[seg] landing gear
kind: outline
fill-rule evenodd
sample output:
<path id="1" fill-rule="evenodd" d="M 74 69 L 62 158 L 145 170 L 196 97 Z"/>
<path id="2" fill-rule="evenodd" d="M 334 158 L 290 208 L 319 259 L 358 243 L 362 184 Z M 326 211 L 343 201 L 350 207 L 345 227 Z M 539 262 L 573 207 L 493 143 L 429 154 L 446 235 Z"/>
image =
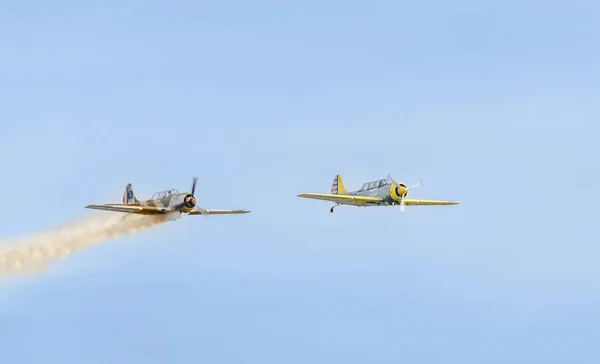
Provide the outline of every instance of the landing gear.
<path id="1" fill-rule="evenodd" d="M 330 208 L 330 213 L 333 213 L 334 211 L 334 207 L 336 206 L 334 206 Z"/>

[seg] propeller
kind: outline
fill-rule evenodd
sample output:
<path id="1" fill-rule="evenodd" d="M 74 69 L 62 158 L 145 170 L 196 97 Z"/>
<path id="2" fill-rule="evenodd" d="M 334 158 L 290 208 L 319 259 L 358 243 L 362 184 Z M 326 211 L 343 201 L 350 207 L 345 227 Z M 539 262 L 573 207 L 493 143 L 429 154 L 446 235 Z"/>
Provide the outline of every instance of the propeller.
<path id="1" fill-rule="evenodd" d="M 187 208 L 192 208 L 196 205 L 196 200 L 194 195 L 197 181 L 197 177 L 193 177 L 192 188 L 190 193 L 189 194 L 185 196 L 184 203 Z"/>
<path id="2" fill-rule="evenodd" d="M 197 181 L 198 178 L 197 177 L 193 177 L 193 180 L 192 187 L 190 195 L 192 195 L 192 197 L 195 197 L 194 195 Z M 195 208 L 201 213 L 199 214 L 204 215 L 208 216 L 206 209 L 205 209 L 197 207 Z M 195 202 L 195 198 L 194 199 Z"/>
<path id="3" fill-rule="evenodd" d="M 404 214 L 405 204 L 405 198 L 406 194 L 405 194 L 401 196 L 400 205 L 400 212 Z M 421 180 L 418 181 L 418 182 L 408 187 L 406 187 L 407 191 L 408 191 L 415 188 L 421 187 L 423 184 Z M 389 179 L 392 183 L 396 185 L 397 188 L 401 188 L 404 187 L 400 185 L 391 175 L 392 174 L 388 174 L 387 179 Z"/>
<path id="4" fill-rule="evenodd" d="M 193 177 L 193 181 L 192 185 L 191 194 L 194 195 L 195 191 L 196 184 L 197 180 L 197 177 Z"/>

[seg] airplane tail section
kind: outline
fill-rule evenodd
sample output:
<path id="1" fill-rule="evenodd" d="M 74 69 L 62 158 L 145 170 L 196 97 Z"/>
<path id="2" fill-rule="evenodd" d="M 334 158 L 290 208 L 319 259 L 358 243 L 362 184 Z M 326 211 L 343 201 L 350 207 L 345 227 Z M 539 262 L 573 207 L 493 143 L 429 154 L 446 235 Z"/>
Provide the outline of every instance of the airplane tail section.
<path id="1" fill-rule="evenodd" d="M 131 183 L 130 183 L 126 185 L 125 191 L 123 197 L 123 203 L 126 204 L 131 204 L 138 203 L 139 201 L 136 197 L 133 190 Z"/>
<path id="2" fill-rule="evenodd" d="M 339 174 L 334 178 L 331 189 L 331 194 L 345 194 L 348 192 L 345 187 L 341 176 Z"/>

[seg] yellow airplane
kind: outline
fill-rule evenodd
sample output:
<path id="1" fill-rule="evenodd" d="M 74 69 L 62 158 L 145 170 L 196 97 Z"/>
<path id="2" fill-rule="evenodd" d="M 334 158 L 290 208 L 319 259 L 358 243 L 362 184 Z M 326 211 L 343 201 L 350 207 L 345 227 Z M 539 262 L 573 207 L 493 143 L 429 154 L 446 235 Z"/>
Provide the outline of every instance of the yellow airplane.
<path id="1" fill-rule="evenodd" d="M 330 194 L 314 193 L 303 193 L 298 195 L 298 197 L 328 201 L 336 203 L 329 211 L 333 213 L 335 207 L 339 205 L 368 206 L 391 206 L 400 205 L 400 213 L 404 213 L 404 205 L 416 206 L 455 205 L 461 203 L 458 201 L 429 200 L 413 199 L 407 199 L 408 191 L 423 185 L 421 181 L 409 187 L 405 184 L 396 182 L 391 175 L 388 174 L 387 178 L 371 182 L 365 183 L 359 190 L 347 192 L 341 177 L 338 173 L 334 179 Z"/>

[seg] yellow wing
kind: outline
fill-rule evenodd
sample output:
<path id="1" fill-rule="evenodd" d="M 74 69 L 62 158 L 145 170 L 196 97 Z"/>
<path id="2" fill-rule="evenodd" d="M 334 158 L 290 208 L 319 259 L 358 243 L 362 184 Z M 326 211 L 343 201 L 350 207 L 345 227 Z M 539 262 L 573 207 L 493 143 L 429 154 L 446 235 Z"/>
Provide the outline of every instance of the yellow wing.
<path id="1" fill-rule="evenodd" d="M 458 201 L 454 201 L 434 200 L 430 200 L 410 199 L 405 199 L 404 201 L 406 206 L 426 206 L 447 205 L 456 205 L 461 203 Z"/>
<path id="2" fill-rule="evenodd" d="M 168 211 L 166 208 L 153 207 L 147 206 L 142 206 L 122 204 L 105 204 L 101 205 L 89 205 L 85 208 L 100 210 L 117 212 L 130 213 L 140 214 L 145 215 L 149 215 L 162 214 Z"/>
<path id="3" fill-rule="evenodd" d="M 337 203 L 342 204 L 359 206 L 372 205 L 376 205 L 380 204 L 382 200 L 377 197 L 359 196 L 345 195 L 331 194 L 309 193 L 298 194 L 298 197 L 313 199 L 328 201 Z"/>
<path id="4" fill-rule="evenodd" d="M 246 210 L 226 210 L 206 209 L 196 209 L 189 212 L 190 215 L 203 215 L 224 214 L 242 214 L 249 213 L 252 211 Z"/>

